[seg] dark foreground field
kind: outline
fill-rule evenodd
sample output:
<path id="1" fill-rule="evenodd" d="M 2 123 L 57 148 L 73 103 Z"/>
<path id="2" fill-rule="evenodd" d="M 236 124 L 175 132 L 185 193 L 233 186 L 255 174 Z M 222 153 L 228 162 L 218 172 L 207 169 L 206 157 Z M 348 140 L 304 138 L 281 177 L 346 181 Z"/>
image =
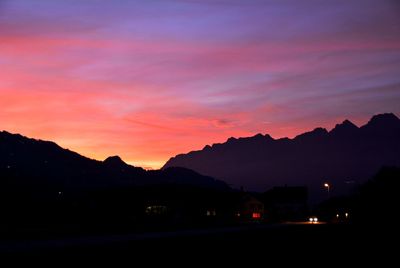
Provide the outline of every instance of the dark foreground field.
<path id="1" fill-rule="evenodd" d="M 85 259 L 91 261 L 112 260 L 147 263 L 159 262 L 172 263 L 184 262 L 189 259 L 193 262 L 198 263 L 214 262 L 214 260 L 230 262 L 267 263 L 271 261 L 293 262 L 300 261 L 311 266 L 316 263 L 321 264 L 320 260 L 325 259 L 326 263 L 354 261 L 368 261 L 370 257 L 384 262 L 394 258 L 392 243 L 396 243 L 393 231 L 389 231 L 384 228 L 362 227 L 349 225 L 307 224 L 290 224 L 260 225 L 262 224 L 237 227 L 166 232 L 119 235 L 96 236 L 55 239 L 19 241 L 6 240 L 0 241 L 0 252 L 4 256 L 18 259 L 20 257 L 51 258 L 61 260 Z"/>

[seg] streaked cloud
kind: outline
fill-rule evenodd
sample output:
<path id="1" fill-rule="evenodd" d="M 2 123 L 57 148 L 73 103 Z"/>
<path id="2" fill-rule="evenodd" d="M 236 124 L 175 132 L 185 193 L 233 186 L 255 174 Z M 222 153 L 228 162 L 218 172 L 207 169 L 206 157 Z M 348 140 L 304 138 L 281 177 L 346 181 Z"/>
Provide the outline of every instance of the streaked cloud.
<path id="1" fill-rule="evenodd" d="M 293 0 L 271 1 L 200 1 L 186 0 L 164 1 L 111 1 L 89 0 L 54 1 L 2 0 L 0 4 L 0 128 L 34 137 L 52 140 L 88 156 L 99 159 L 118 154 L 132 164 L 157 167 L 175 154 L 201 148 L 207 144 L 224 141 L 231 136 L 249 136 L 258 133 L 270 133 L 273 137 L 292 136 L 316 126 L 333 127 L 337 121 L 348 118 L 360 123 L 366 121 L 372 114 L 383 112 L 400 112 L 400 8 L 396 1 L 363 0 L 341 1 L 297 1 Z"/>

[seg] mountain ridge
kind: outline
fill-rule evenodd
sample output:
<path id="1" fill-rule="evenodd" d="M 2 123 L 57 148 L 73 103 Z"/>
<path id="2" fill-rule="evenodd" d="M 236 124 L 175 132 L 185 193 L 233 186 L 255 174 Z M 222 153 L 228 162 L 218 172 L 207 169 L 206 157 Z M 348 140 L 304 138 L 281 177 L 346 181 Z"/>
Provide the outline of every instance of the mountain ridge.
<path id="1" fill-rule="evenodd" d="M 19 134 L 15 134 L 5 131 L 0 131 L 0 188 L 4 190 L 10 188 L 31 188 L 38 189 L 42 188 L 61 189 L 77 189 L 119 187 L 132 187 L 150 185 L 175 184 L 180 184 L 213 188 L 224 189 L 228 189 L 228 186 L 224 183 L 208 176 L 204 176 L 192 171 L 188 173 L 185 168 L 177 168 L 165 170 L 147 171 L 142 168 L 133 166 L 126 163 L 118 156 L 112 156 L 102 161 L 91 159 L 69 150 L 63 148 L 51 141 L 46 141 L 29 138 Z M 181 174 L 190 174 L 185 177 Z"/>
<path id="2" fill-rule="evenodd" d="M 348 119 L 345 119 L 342 123 L 336 124 L 334 128 L 329 131 L 325 128 L 321 127 L 317 127 L 310 131 L 305 132 L 297 135 L 293 138 L 286 137 L 274 138 L 269 134 L 258 133 L 252 136 L 244 137 L 232 137 L 228 138 L 225 142 L 220 142 L 211 144 L 204 145 L 203 149 L 197 150 L 193 150 L 186 153 L 182 153 L 178 154 L 170 159 L 174 158 L 180 155 L 186 155 L 192 153 L 197 152 L 211 148 L 215 146 L 226 144 L 233 141 L 238 141 L 250 139 L 256 137 L 266 137 L 271 139 L 275 141 L 284 140 L 293 140 L 302 135 L 312 132 L 316 131 L 321 131 L 330 133 L 335 132 L 338 127 L 341 131 L 343 124 L 346 129 L 350 126 L 357 128 L 355 129 L 360 129 L 367 126 L 371 121 L 375 123 L 380 121 L 384 118 L 390 117 L 393 121 L 393 119 L 400 121 L 400 119 L 393 113 L 385 113 L 381 114 L 374 115 L 364 126 L 359 127 Z"/>
<path id="3" fill-rule="evenodd" d="M 192 151 L 186 154 L 179 154 L 169 160 L 162 168 L 173 167 L 185 167 L 206 175 L 215 177 L 237 187 L 243 186 L 251 190 L 263 191 L 277 185 L 308 185 L 311 189 L 311 195 L 318 196 L 326 195 L 322 186 L 324 181 L 329 181 L 333 184 L 332 193 L 340 194 L 345 192 L 344 180 L 349 177 L 360 183 L 373 175 L 382 165 L 400 165 L 400 135 L 400 119 L 392 113 L 374 115 L 365 125 L 358 127 L 349 120 L 345 120 L 330 130 L 319 128 L 300 134 L 293 138 L 285 138 L 275 139 L 267 135 L 258 134 L 252 137 L 242 138 L 229 138 L 227 142 L 205 146 L 202 150 Z"/>

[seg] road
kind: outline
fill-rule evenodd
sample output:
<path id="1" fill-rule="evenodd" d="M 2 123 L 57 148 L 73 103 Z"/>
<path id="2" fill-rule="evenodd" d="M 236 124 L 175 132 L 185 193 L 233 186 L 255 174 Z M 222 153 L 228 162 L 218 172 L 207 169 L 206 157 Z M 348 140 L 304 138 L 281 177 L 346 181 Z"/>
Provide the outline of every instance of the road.
<path id="1" fill-rule="evenodd" d="M 0 241 L 0 254 L 11 256 L 38 256 L 45 257 L 49 256 L 63 258 L 67 256 L 77 256 L 97 260 L 103 257 L 122 259 L 156 261 L 161 257 L 165 260 L 171 260 L 176 261 L 180 258 L 189 256 L 200 261 L 204 258 L 210 258 L 246 260 L 260 260 L 261 256 L 272 258 L 285 258 L 284 256 L 299 256 L 303 258 L 313 260 L 318 256 L 324 256 L 330 259 L 363 257 L 368 256 L 368 252 L 373 253 L 382 248 L 383 242 L 388 237 L 381 237 L 379 233 L 367 233 L 364 229 L 349 225 L 309 224 L 310 223 L 296 224 L 287 223 L 283 224 L 263 224 L 223 228 L 185 230 L 181 231 L 118 235 L 74 237 L 60 239 L 15 241 Z M 381 242 L 371 242 L 375 239 L 381 239 Z M 358 250 L 364 253 L 358 256 Z M 148 255 L 157 257 L 148 259 Z"/>

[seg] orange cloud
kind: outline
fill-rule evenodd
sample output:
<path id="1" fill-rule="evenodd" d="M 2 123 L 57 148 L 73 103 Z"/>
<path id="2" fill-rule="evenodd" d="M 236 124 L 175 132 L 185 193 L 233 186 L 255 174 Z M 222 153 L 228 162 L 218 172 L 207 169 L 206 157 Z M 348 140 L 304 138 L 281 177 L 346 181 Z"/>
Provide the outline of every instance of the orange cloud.
<path id="1" fill-rule="evenodd" d="M 44 1 L 33 4 L 29 1 L 7 1 L 2 10 L 0 29 L 0 128 L 32 137 L 51 140 L 92 158 L 101 159 L 117 154 L 132 164 L 158 168 L 173 155 L 201 148 L 207 144 L 224 141 L 229 137 L 251 136 L 257 133 L 269 133 L 274 137 L 293 136 L 317 126 L 330 127 L 346 117 L 361 122 L 377 112 L 400 112 L 399 75 L 400 64 L 398 18 L 390 4 L 379 4 L 379 10 L 373 1 L 364 1 L 362 6 L 349 3 L 345 5 L 317 4 L 311 7 L 298 1 L 283 1 L 272 8 L 258 0 L 245 7 L 236 3 L 228 7 L 208 1 L 181 4 L 162 1 L 156 5 L 151 1 L 139 5 L 133 1 L 118 5 L 99 0 L 93 13 L 93 1 L 80 1 L 73 6 L 63 1 Z"/>

